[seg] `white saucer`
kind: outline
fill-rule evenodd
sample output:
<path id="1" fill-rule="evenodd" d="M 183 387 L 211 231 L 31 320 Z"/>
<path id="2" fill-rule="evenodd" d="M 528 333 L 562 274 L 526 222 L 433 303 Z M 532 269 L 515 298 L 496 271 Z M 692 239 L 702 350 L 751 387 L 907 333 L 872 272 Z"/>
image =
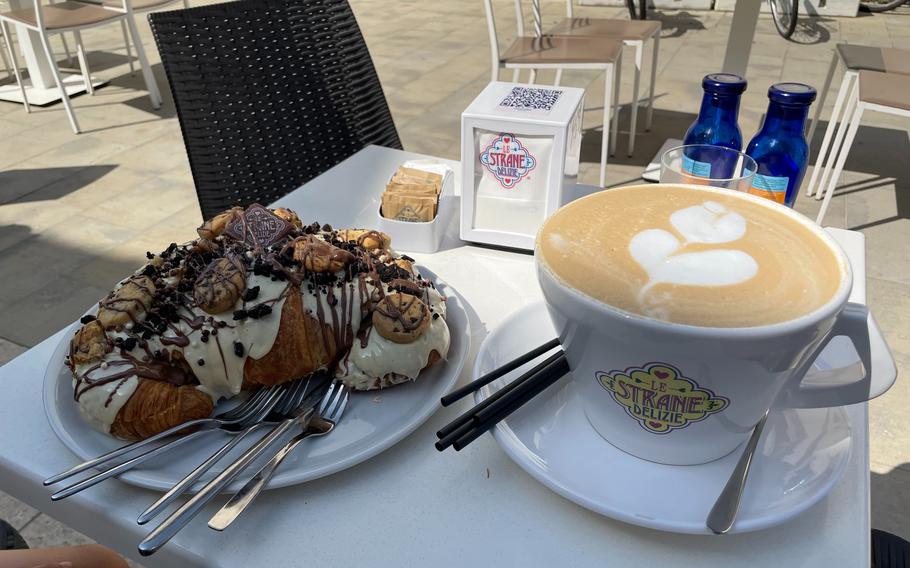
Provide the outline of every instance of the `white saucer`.
<path id="1" fill-rule="evenodd" d="M 624 522 L 665 531 L 695 534 L 711 534 L 703 523 L 740 456 L 740 449 L 717 461 L 697 466 L 668 466 L 642 460 L 615 448 L 596 433 L 583 413 L 575 384 L 567 376 L 497 425 L 492 434 L 511 459 L 540 482 L 564 497 L 593 511 Z M 843 474 L 853 443 L 846 413 L 840 408 L 772 410 L 756 455 L 732 533 L 754 531 L 785 522 L 820 501 Z M 473 379 L 556 336 L 543 303 L 525 307 L 510 316 L 483 341 L 476 358 Z M 475 399 L 480 402 L 532 365 L 527 365 L 475 393 Z"/>

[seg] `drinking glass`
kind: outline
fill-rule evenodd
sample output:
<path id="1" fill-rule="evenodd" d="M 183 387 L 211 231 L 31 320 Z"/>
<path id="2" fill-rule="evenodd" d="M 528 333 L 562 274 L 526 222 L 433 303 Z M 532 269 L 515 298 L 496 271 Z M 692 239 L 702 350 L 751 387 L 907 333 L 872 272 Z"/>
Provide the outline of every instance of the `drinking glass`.
<path id="1" fill-rule="evenodd" d="M 661 161 L 660 182 L 704 185 L 741 191 L 748 191 L 757 167 L 755 161 L 744 153 L 727 147 L 703 144 L 695 144 L 676 147 L 665 152 Z"/>

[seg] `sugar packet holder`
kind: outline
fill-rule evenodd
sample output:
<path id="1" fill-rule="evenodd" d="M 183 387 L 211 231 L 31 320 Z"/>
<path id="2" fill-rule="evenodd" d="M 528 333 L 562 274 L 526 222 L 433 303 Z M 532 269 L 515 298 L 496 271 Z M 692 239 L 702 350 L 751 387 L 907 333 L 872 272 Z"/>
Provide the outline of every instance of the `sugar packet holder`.
<path id="1" fill-rule="evenodd" d="M 450 221 L 457 208 L 457 200 L 454 195 L 454 179 L 451 168 L 444 164 L 438 163 L 427 164 L 421 163 L 405 162 L 404 167 L 425 169 L 442 175 L 442 185 L 438 200 L 436 214 L 432 221 L 424 222 L 418 222 L 400 221 L 383 217 L 381 202 L 375 211 L 376 219 L 376 226 L 391 237 L 394 249 L 402 251 L 421 253 L 432 253 L 438 250 Z"/>

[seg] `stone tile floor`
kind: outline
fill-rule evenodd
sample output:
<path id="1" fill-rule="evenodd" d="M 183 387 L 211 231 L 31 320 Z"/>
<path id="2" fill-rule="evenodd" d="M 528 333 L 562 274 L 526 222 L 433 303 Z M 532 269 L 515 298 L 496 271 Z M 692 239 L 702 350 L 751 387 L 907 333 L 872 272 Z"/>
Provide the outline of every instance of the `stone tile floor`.
<path id="1" fill-rule="evenodd" d="M 103 27 L 83 34 L 93 74 L 110 82 L 93 97 L 81 96 L 72 101 L 85 134 L 73 136 L 60 104 L 26 114 L 20 106 L 0 101 L 0 364 L 67 324 L 142 260 L 144 252 L 191 235 L 201 220 L 173 106 L 147 24 L 140 20 L 140 31 L 166 99 L 162 110 L 152 111 L 138 74 L 130 75 L 119 29 Z M 458 159 L 460 113 L 489 80 L 489 46 L 480 2 L 352 0 L 406 149 Z M 902 163 L 910 151 L 910 121 L 870 113 L 861 128 L 824 224 L 863 231 L 867 240 L 869 301 L 904 373 L 910 367 L 910 188 Z M 657 11 L 652 14 L 663 23 L 653 132 L 639 134 L 635 156 L 625 156 L 631 77 L 623 78 L 620 150 L 609 162 L 608 185 L 631 183 L 667 137 L 680 137 L 698 110 L 701 76 L 720 69 L 731 16 L 722 12 Z M 852 18 L 803 18 L 792 43 L 780 39 L 766 15 L 760 20 L 748 73 L 750 88 L 741 101 L 740 125 L 747 140 L 756 131 L 767 104 L 766 87 L 779 80 L 799 80 L 821 87 L 833 47 L 838 42 L 910 48 L 910 10 Z M 910 520 L 905 512 L 910 501 L 910 422 L 904 418 L 910 385 L 905 379 L 871 405 L 872 499 L 873 525 L 910 538 Z M 35 546 L 82 542 L 86 537 L 0 492 L 0 517 L 11 521 Z M 563 84 L 588 88 L 583 157 L 582 182 L 596 183 L 599 155 L 602 85 L 591 73 L 569 72 Z M 502 44 L 514 38 L 514 13 L 509 0 L 494 1 Z M 543 2 L 545 26 L 562 17 L 563 2 Z M 619 8 L 583 8 L 576 13 L 596 17 L 626 17 Z M 795 208 L 813 217 L 819 204 L 801 195 Z M 813 142 L 816 148 L 825 129 L 823 122 Z"/>

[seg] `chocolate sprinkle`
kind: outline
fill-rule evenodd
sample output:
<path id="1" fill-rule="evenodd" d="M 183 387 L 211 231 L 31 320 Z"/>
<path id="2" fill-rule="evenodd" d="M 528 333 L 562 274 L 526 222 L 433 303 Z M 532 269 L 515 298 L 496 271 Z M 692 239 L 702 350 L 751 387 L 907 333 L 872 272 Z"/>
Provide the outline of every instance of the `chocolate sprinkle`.
<path id="1" fill-rule="evenodd" d="M 259 304 L 246 311 L 249 318 L 258 319 L 271 313 L 272 309 L 270 305 L 264 304 Z"/>
<path id="2" fill-rule="evenodd" d="M 250 288 L 249 288 L 244 292 L 243 299 L 245 301 L 251 301 L 257 298 L 260 291 L 260 286 L 255 286 Z"/>
<path id="3" fill-rule="evenodd" d="M 323 338 L 327 353 L 331 348 L 332 332 L 340 357 L 357 338 L 364 345 L 370 330 L 369 317 L 358 330 L 352 327 L 352 315 L 359 311 L 362 318 L 368 316 L 383 295 L 398 291 L 423 298 L 425 281 L 422 277 L 394 264 L 395 258 L 364 249 L 361 240 L 341 240 L 331 226 L 315 222 L 299 228 L 260 206 L 254 204 L 241 215 L 233 214 L 225 233 L 185 245 L 171 244 L 158 255 L 146 250 L 147 264 L 137 272 L 155 283 L 151 305 L 145 306 L 144 318 L 115 328 L 120 337 L 107 337 L 106 351 L 117 349 L 120 357 L 110 364 L 129 366 L 122 372 L 177 384 L 198 384 L 189 365 L 193 358 L 180 349 L 152 349 L 152 344 L 187 348 L 197 338 L 204 344 L 222 328 L 241 325 L 199 313 L 194 293 L 194 283 L 210 263 L 222 258 L 235 259 L 247 272 L 279 282 L 290 281 L 287 289 L 317 295 L 319 313 L 312 313 L 328 331 Z M 304 238 L 318 239 L 350 257 L 343 271 L 318 273 L 304 268 L 302 259 L 295 257 L 294 241 Z M 280 313 L 283 293 L 277 298 L 263 298 L 260 286 L 246 288 L 239 296 L 245 304 L 232 314 L 234 322 L 267 317 L 277 306 Z M 89 388 L 105 384 L 110 377 L 94 378 L 85 373 L 78 378 L 77 396 Z M 248 347 L 231 337 L 234 355 L 242 358 L 249 354 Z M 395 323 L 398 329 L 409 329 L 421 319 L 406 317 Z M 217 371 L 225 360 L 227 348 L 218 343 L 222 358 L 214 363 Z M 80 321 L 84 326 L 96 320 L 95 316 L 85 316 Z M 400 259 L 414 263 L 410 256 L 400 255 Z M 198 358 L 196 364 L 204 367 L 206 359 Z M 371 300 L 369 292 L 379 296 Z M 355 295 L 358 284 L 361 294 Z M 440 314 L 432 313 L 435 320 Z"/>

